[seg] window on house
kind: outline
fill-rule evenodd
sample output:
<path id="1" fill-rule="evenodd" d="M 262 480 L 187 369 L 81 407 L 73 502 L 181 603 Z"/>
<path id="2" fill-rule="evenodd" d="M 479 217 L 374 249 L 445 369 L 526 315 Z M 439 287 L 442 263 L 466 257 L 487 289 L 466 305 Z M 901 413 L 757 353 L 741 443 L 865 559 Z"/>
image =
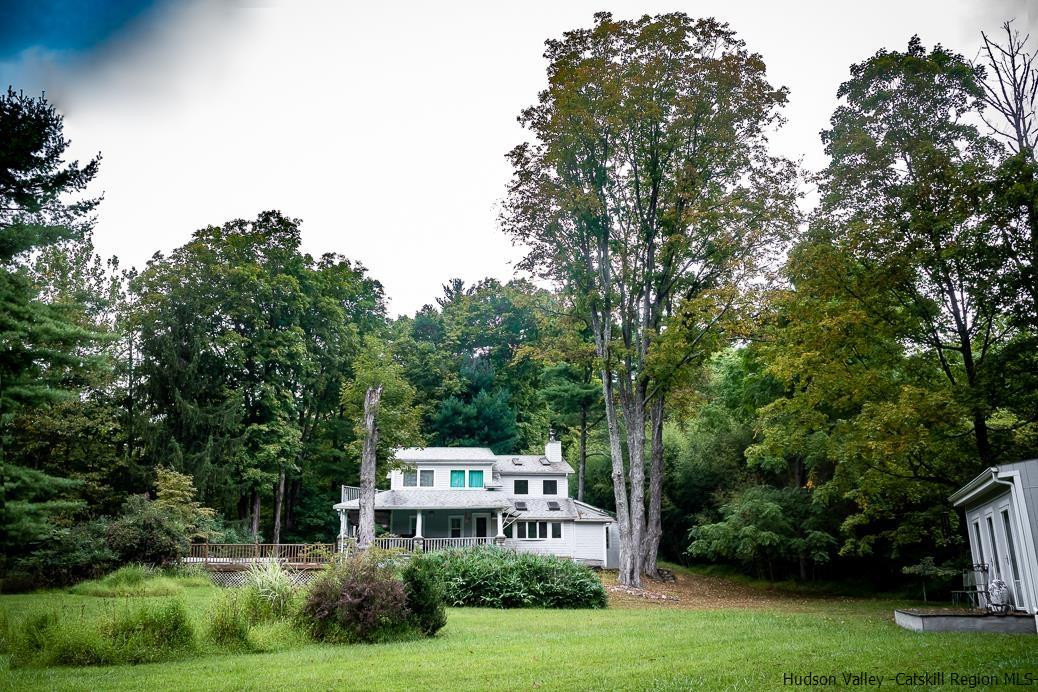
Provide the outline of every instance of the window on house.
<path id="1" fill-rule="evenodd" d="M 539 522 L 538 527 L 539 525 L 539 537 L 543 539 L 548 537 L 548 522 Z"/>
<path id="2" fill-rule="evenodd" d="M 979 558 L 979 562 L 982 564 L 986 563 L 980 528 L 978 521 L 973 523 L 975 537 Z"/>
<path id="3" fill-rule="evenodd" d="M 403 473 L 403 483 L 404 487 L 417 487 L 417 471 L 409 471 L 405 470 Z"/>
<path id="4" fill-rule="evenodd" d="M 523 539 L 527 538 L 527 527 L 526 522 L 517 522 L 516 525 L 516 538 Z"/>
<path id="5" fill-rule="evenodd" d="M 559 502 L 555 501 L 548 501 L 547 506 L 549 511 L 562 511 Z"/>
<path id="6" fill-rule="evenodd" d="M 508 538 L 512 538 L 513 536 L 513 529 L 512 525 L 509 525 L 504 528 L 503 534 Z"/>
<path id="7" fill-rule="evenodd" d="M 524 495 L 528 494 L 528 480 L 514 480 L 514 494 Z"/>
<path id="8" fill-rule="evenodd" d="M 557 486 L 557 480 L 543 480 L 543 495 L 555 495 L 558 493 Z"/>
<path id="9" fill-rule="evenodd" d="M 421 487 L 433 487 L 434 483 L 434 470 L 420 470 L 420 483 Z"/>
<path id="10" fill-rule="evenodd" d="M 451 470 L 450 475 L 450 487 L 455 488 L 465 488 L 465 470 Z"/>
<path id="11" fill-rule="evenodd" d="M 470 470 L 468 477 L 468 486 L 471 488 L 483 488 L 483 470 Z"/>
<path id="12" fill-rule="evenodd" d="M 463 516 L 449 516 L 449 538 L 461 538 L 463 535 Z"/>
<path id="13" fill-rule="evenodd" d="M 557 539 L 562 537 L 562 524 L 559 522 L 553 522 L 551 525 L 551 537 Z"/>
<path id="14" fill-rule="evenodd" d="M 1001 566 L 999 553 L 993 526 L 992 517 L 988 516 L 986 520 L 990 542 L 990 546 L 992 554 L 992 572 L 996 577 L 1001 578 Z"/>
<path id="15" fill-rule="evenodd" d="M 527 511 L 527 503 L 524 501 L 516 501 L 514 505 L 517 511 Z"/>
<path id="16" fill-rule="evenodd" d="M 610 545 L 610 536 L 609 527 L 605 525 L 605 545 L 607 550 L 609 549 Z"/>

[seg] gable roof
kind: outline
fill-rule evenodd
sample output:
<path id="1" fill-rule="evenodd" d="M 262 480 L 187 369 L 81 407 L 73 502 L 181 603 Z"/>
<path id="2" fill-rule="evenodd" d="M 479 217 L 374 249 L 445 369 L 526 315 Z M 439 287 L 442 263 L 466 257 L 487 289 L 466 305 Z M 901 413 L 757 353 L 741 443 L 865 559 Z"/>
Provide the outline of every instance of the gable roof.
<path id="1" fill-rule="evenodd" d="M 481 447 L 413 447 L 396 450 L 395 457 L 398 461 L 412 462 L 441 461 L 494 462 L 497 458 L 489 448 Z"/>
<path id="2" fill-rule="evenodd" d="M 395 459 L 407 463 L 428 463 L 432 462 L 455 463 L 494 463 L 494 475 L 514 475 L 545 474 L 556 475 L 574 473 L 573 469 L 565 460 L 550 463 L 544 455 L 495 455 L 491 449 L 483 447 L 412 447 L 396 450 Z"/>

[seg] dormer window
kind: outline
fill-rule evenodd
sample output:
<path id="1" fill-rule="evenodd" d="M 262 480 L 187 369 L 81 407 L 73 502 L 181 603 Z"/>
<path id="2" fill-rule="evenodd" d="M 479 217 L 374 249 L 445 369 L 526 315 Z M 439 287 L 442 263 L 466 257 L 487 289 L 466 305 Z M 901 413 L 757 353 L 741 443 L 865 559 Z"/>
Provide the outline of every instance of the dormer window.
<path id="1" fill-rule="evenodd" d="M 418 483 L 418 474 L 416 470 L 410 470 L 412 471 L 405 470 L 403 473 L 403 487 L 417 487 Z"/>

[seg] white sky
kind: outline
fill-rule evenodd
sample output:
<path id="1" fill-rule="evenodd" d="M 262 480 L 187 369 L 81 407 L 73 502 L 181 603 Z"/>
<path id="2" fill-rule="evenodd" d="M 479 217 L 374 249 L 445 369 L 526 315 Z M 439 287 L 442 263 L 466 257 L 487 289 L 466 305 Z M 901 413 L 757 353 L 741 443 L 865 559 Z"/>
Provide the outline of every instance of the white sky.
<path id="1" fill-rule="evenodd" d="M 32 50 L 0 66 L 0 81 L 31 92 L 44 89 L 66 115 L 66 129 L 76 155 L 85 158 L 100 149 L 104 157 L 97 187 L 106 194 L 94 240 L 101 255 L 118 254 L 124 266 L 142 266 L 155 250 L 166 252 L 187 241 L 194 229 L 275 208 L 303 220 L 304 249 L 315 255 L 332 250 L 362 262 L 385 286 L 391 314 L 410 313 L 440 294 L 440 284 L 457 275 L 470 283 L 488 275 L 507 280 L 520 253 L 498 229 L 497 211 L 510 171 L 503 154 L 526 137 L 514 119 L 545 83 L 543 41 L 574 27 L 591 26 L 593 12 L 606 8 L 619 18 L 677 10 L 727 20 L 753 51 L 763 54 L 773 84 L 791 88 L 786 127 L 773 139 L 777 151 L 817 169 L 825 163 L 817 132 L 825 127 L 848 68 L 883 47 L 902 50 L 915 32 L 928 47 L 938 42 L 974 57 L 981 29 L 996 33 L 1002 21 L 1015 16 L 1021 29 L 1038 28 L 1038 3 L 1016 0 L 1002 2 L 874 0 L 868 2 L 798 1 L 544 2 L 311 2 L 182 2 L 149 18 L 97 53 L 70 61 Z"/>

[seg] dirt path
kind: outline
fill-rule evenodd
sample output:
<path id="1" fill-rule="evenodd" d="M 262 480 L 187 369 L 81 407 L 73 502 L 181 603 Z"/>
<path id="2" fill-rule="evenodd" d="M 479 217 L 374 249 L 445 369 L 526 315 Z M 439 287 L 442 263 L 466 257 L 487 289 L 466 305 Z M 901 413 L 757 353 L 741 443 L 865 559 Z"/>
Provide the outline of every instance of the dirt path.
<path id="1" fill-rule="evenodd" d="M 616 584 L 616 571 L 601 572 L 602 580 L 609 592 L 610 606 L 620 608 L 637 608 L 656 607 L 690 609 L 779 608 L 787 610 L 812 610 L 835 601 L 854 600 L 798 594 L 750 586 L 724 577 L 702 575 L 675 569 L 675 581 L 656 581 L 643 578 L 643 587 L 641 591 L 627 589 Z"/>

